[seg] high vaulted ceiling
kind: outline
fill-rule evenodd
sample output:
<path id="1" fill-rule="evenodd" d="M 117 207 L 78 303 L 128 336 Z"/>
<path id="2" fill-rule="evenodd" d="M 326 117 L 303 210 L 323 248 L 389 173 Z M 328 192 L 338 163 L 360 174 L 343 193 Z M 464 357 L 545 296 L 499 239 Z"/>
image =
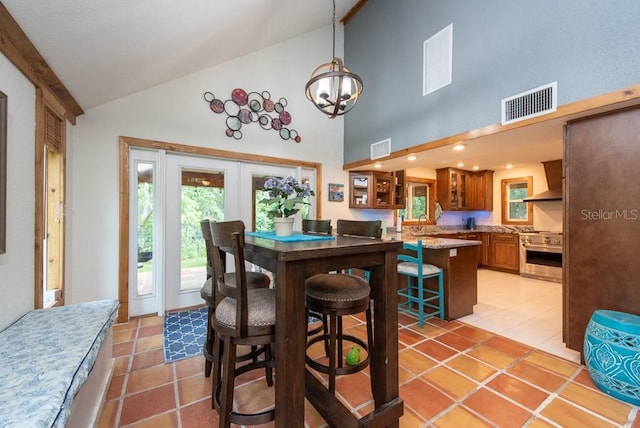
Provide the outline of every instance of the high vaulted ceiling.
<path id="1" fill-rule="evenodd" d="M 32 68 L 48 70 L 52 74 L 46 81 L 58 96 L 70 94 L 74 98 L 62 99 L 74 115 L 108 102 L 225 62 L 331 24 L 333 0 L 35 0 L 0 0 L 0 5 L 4 7 L 26 35 L 27 42 L 19 45 L 22 49 L 31 42 L 42 58 L 30 58 Z M 465 163 L 465 168 L 477 165 L 482 169 L 503 169 L 507 163 L 517 165 L 562 158 L 562 124 L 569 119 L 586 114 L 579 108 L 561 106 L 558 113 L 548 120 L 505 132 L 489 132 L 478 137 L 475 129 L 464 135 L 467 151 L 452 152 L 450 145 L 458 141 L 436 142 L 436 148 L 421 146 L 381 161 L 383 170 L 408 168 L 415 164 L 407 161 L 407 154 L 418 154 L 417 167 L 434 168 Z M 336 20 L 346 22 L 365 5 L 367 0 L 336 0 Z M 19 33 L 0 16 L 0 35 Z M 364 159 L 346 168 L 372 169 L 374 162 Z M 604 106 L 605 103 L 593 102 L 593 107 Z M 615 104 L 599 110 L 610 110 Z M 634 99 L 629 102 L 635 104 L 640 100 Z"/>
<path id="2" fill-rule="evenodd" d="M 83 110 L 88 109 L 159 84 L 205 69 L 331 24 L 332 16 L 332 0 L 38 0 L 1 0 L 2 3 Z M 359 0 L 336 0 L 336 20 L 340 20 L 357 4 Z"/>

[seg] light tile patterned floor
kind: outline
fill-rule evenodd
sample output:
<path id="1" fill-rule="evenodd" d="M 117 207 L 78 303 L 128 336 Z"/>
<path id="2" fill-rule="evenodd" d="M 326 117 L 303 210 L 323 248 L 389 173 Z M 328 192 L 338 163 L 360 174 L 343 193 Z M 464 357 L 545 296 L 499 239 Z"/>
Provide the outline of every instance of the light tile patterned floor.
<path id="1" fill-rule="evenodd" d="M 505 332 L 512 334 L 534 326 L 527 318 L 518 318 L 519 323 L 505 316 L 495 326 L 502 329 L 501 335 L 467 323 L 455 321 L 446 323 L 432 318 L 421 330 L 412 317 L 402 314 L 399 320 L 400 397 L 405 401 L 405 413 L 400 422 L 400 427 L 544 427 L 551 426 L 574 427 L 640 426 L 638 408 L 614 399 L 602 393 L 593 385 L 585 368 L 574 361 L 556 356 L 527 344 L 504 337 Z M 203 374 L 204 358 L 199 356 L 163 365 L 162 350 L 162 318 L 150 317 L 115 326 L 114 342 L 115 370 L 99 425 L 103 427 L 186 427 L 217 426 L 217 414 L 211 409 L 210 382 Z M 488 271 L 481 271 L 481 305 L 489 310 L 476 312 L 478 322 L 493 313 L 505 312 L 507 308 L 488 302 L 487 297 L 502 293 L 503 299 L 513 299 L 515 293 L 535 304 L 535 297 L 548 291 L 548 283 L 536 281 L 541 284 L 524 283 L 525 289 L 492 288 L 496 280 L 504 281 L 503 285 L 512 286 L 512 282 Z M 372 410 L 367 371 L 339 378 L 337 388 L 340 397 L 356 414 L 363 415 Z M 273 398 L 261 376 L 244 377 L 235 397 L 241 406 L 267 403 Z M 308 402 L 306 408 L 306 426 L 310 428 L 327 426 Z M 353 332 L 360 335 L 364 331 L 361 320 L 353 318 L 348 325 Z M 528 313 L 534 319 L 545 312 L 541 304 L 540 310 L 522 306 L 519 313 Z M 538 337 L 544 343 L 554 336 L 545 339 Z M 519 306 L 511 300 L 511 307 Z"/>
<path id="2" fill-rule="evenodd" d="M 459 321 L 493 332 L 575 362 L 580 362 L 580 353 L 567 349 L 562 340 L 562 284 L 523 277 L 485 269 L 478 269 L 478 304 L 474 306 L 474 314 L 459 319 Z"/>

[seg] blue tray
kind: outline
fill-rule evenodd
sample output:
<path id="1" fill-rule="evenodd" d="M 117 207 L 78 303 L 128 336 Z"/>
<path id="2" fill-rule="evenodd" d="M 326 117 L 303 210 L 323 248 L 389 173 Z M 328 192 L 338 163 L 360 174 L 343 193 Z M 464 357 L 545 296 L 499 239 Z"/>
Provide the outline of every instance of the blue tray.
<path id="1" fill-rule="evenodd" d="M 284 242 L 314 241 L 321 240 L 331 240 L 335 239 L 335 236 L 329 235 L 323 235 L 296 233 L 295 232 L 289 236 L 276 236 L 274 231 L 262 231 L 260 232 L 245 232 L 246 235 L 256 237 L 274 240 Z"/>

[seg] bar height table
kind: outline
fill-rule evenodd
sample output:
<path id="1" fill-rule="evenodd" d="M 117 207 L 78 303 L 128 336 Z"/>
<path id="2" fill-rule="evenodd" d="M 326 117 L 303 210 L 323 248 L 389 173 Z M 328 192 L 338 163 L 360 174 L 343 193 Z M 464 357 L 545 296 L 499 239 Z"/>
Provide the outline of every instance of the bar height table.
<path id="1" fill-rule="evenodd" d="M 337 236 L 330 240 L 291 242 L 282 242 L 248 234 L 245 241 L 245 260 L 275 273 L 276 307 L 276 376 L 275 385 L 276 427 L 304 427 L 304 395 L 331 426 L 348 427 L 369 426 L 384 427 L 398 427 L 403 411 L 403 402 L 399 397 L 398 374 L 398 329 L 396 260 L 398 251 L 402 246 L 402 241 L 384 240 Z M 305 303 L 305 279 L 315 274 L 345 269 L 351 267 L 367 268 L 370 272 L 371 297 L 374 303 L 374 350 L 369 361 L 375 410 L 359 420 L 317 380 L 305 367 L 306 336 Z"/>

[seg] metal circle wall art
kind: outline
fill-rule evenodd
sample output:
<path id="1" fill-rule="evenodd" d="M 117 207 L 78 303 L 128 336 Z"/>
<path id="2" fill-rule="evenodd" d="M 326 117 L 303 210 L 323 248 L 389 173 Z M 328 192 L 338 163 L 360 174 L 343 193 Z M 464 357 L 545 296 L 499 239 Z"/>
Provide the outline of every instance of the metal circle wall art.
<path id="1" fill-rule="evenodd" d="M 237 140 L 243 138 L 241 129 L 243 125 L 257 122 L 263 129 L 277 131 L 283 140 L 294 140 L 297 144 L 301 142 L 301 137 L 295 129 L 288 128 L 292 120 L 291 114 L 286 110 L 287 104 L 286 98 L 280 98 L 276 101 L 271 99 L 271 95 L 268 91 L 256 92 L 247 92 L 239 87 L 232 90 L 230 99 L 224 101 L 218 98 L 211 92 L 204 92 L 204 99 L 209 105 L 211 111 L 217 114 L 227 114 L 226 124 L 227 128 L 224 134 Z"/>

